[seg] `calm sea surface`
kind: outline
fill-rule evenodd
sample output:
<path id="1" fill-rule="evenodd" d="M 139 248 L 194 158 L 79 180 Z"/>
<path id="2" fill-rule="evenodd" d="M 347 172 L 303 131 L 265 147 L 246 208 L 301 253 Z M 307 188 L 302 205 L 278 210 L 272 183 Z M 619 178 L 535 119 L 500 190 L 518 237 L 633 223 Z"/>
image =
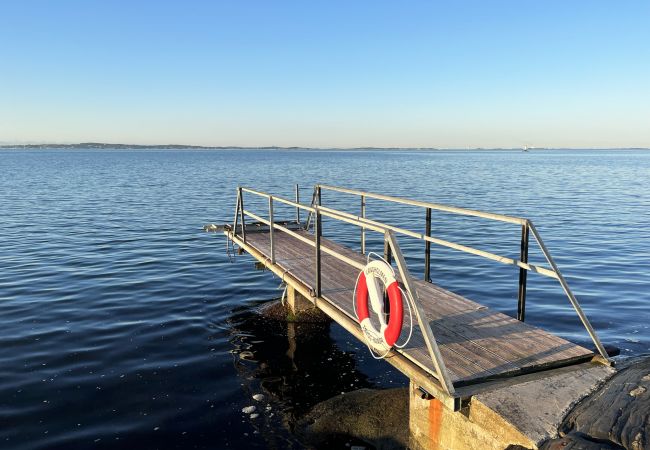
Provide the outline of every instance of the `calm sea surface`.
<path id="1" fill-rule="evenodd" d="M 223 236 L 201 232 L 202 224 L 231 222 L 238 183 L 292 196 L 294 183 L 300 183 L 302 199 L 308 202 L 313 184 L 319 182 L 532 218 L 603 341 L 620 347 L 624 356 L 650 352 L 650 151 L 425 152 L 353 151 L 39 151 L 0 151 L 0 449 L 201 448 L 301 448 L 291 431 L 295 422 L 312 405 L 334 395 L 360 387 L 404 386 L 406 380 L 384 363 L 374 362 L 364 347 L 337 326 L 292 328 L 289 340 L 286 325 L 262 320 L 256 312 L 262 302 L 280 296 L 279 280 L 269 272 L 255 271 L 252 258 L 244 254 L 230 261 Z M 440 285 L 509 314 L 516 313 L 517 269 L 433 246 L 432 278 Z M 591 344 L 556 281 L 529 273 L 527 320 L 583 345 Z M 517 226 L 433 213 L 433 235 L 512 257 L 518 257 L 520 231 Z M 382 202 L 369 200 L 368 216 L 422 231 L 424 211 L 409 207 L 388 210 Z M 358 249 L 358 229 L 325 221 L 325 236 Z M 399 237 L 413 273 L 422 274 L 422 242 Z M 356 213 L 359 199 L 324 192 L 323 203 Z M 247 208 L 266 214 L 265 203 L 247 199 Z M 294 210 L 278 208 L 276 218 L 293 218 Z M 255 404 L 259 417 L 252 418 L 241 409 Z M 531 249 L 531 262 L 543 262 L 540 253 Z M 380 250 L 380 241 L 375 235 L 369 245 Z M 262 393 L 266 397 L 258 403 L 251 396 Z"/>

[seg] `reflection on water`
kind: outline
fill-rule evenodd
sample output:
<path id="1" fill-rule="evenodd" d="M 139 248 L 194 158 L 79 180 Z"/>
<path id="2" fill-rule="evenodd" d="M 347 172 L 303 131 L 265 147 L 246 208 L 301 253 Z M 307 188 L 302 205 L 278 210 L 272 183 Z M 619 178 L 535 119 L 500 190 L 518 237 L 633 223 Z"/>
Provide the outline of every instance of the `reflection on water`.
<path id="1" fill-rule="evenodd" d="M 296 422 L 314 405 L 333 396 L 361 388 L 372 386 L 367 377 L 357 369 L 354 353 L 343 351 L 330 336 L 330 323 L 289 323 L 268 318 L 262 314 L 263 308 L 261 303 L 257 308 L 241 308 L 235 311 L 228 320 L 231 336 L 233 363 L 239 375 L 245 395 L 250 399 L 248 407 L 256 407 L 241 414 L 253 423 L 256 430 L 267 438 L 270 447 L 281 447 L 289 442 L 296 443 L 290 435 Z M 280 437 L 274 433 L 279 422 L 290 433 Z M 254 396 L 263 394 L 264 401 L 255 401 Z"/>

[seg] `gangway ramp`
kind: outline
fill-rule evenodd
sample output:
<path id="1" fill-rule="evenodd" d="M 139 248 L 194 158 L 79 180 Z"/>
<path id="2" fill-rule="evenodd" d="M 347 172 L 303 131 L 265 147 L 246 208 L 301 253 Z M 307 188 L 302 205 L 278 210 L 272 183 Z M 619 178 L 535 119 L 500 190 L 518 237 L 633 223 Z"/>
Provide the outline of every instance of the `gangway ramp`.
<path id="1" fill-rule="evenodd" d="M 383 233 L 385 240 L 385 257 L 397 264 L 397 278 L 416 302 L 415 317 L 411 338 L 405 348 L 393 348 L 385 359 L 426 391 L 454 410 L 460 409 L 463 401 L 480 390 L 481 386 L 494 381 L 591 361 L 610 362 L 607 354 L 532 223 L 528 220 L 429 203 L 420 202 L 330 186 L 317 185 L 309 205 L 248 188 L 238 188 L 235 221 L 223 229 L 227 237 L 275 273 L 359 339 L 364 338 L 357 320 L 352 299 L 359 271 L 367 262 L 366 255 L 322 236 L 321 216 L 357 225 L 365 231 Z M 396 236 L 408 233 L 429 243 L 442 245 L 519 267 L 519 320 L 446 290 L 428 281 L 415 279 L 406 266 Z M 516 261 L 432 237 L 429 228 L 421 235 L 392 225 L 379 223 L 365 217 L 365 198 L 372 197 L 387 201 L 412 202 L 425 208 L 429 224 L 431 210 L 440 209 L 444 211 L 518 223 L 522 225 L 522 257 Z M 526 279 L 520 271 L 531 271 L 554 278 L 559 281 L 593 340 L 598 353 L 570 342 L 549 332 L 524 322 Z M 356 216 L 321 205 L 321 189 L 337 190 L 362 197 L 360 214 Z M 535 266 L 527 262 L 528 236 L 532 232 L 551 268 Z M 267 218 L 245 209 L 244 194 L 266 197 L 269 206 Z M 274 203 L 280 202 L 297 208 L 296 220 L 291 223 L 274 221 Z M 307 210 L 310 214 L 305 223 L 300 222 L 300 210 Z M 408 335 L 410 323 L 406 319 L 401 336 Z M 365 234 L 360 247 L 365 251 Z M 252 218 L 254 222 L 246 223 L 246 218 Z"/>

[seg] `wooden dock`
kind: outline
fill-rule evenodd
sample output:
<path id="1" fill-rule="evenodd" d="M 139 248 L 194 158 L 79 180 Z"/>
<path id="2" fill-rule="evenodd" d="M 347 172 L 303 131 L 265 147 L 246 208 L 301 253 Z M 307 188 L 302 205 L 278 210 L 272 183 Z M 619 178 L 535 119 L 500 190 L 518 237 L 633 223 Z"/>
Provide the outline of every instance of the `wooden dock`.
<path id="1" fill-rule="evenodd" d="M 445 404 L 456 410 L 460 408 L 462 400 L 481 390 L 480 386 L 488 382 L 585 362 L 597 358 L 596 353 L 538 328 L 453 293 L 426 281 L 413 279 L 405 267 L 400 266 L 398 280 L 407 287 L 417 302 L 417 310 L 412 313 L 422 315 L 420 322 L 414 320 L 412 337 L 405 348 L 393 348 L 386 359 L 431 394 L 447 400 Z M 353 294 L 359 271 L 367 262 L 366 255 L 322 237 L 319 227 L 321 213 L 350 223 L 359 222 L 363 228 L 385 233 L 391 238 L 393 231 L 405 231 L 400 228 L 371 221 L 363 215 L 356 217 L 320 205 L 320 189 L 314 193 L 311 206 L 248 189 L 239 190 L 236 217 L 234 225 L 225 227 L 224 233 L 243 250 L 253 256 L 358 338 L 364 339 L 354 311 Z M 313 215 L 310 219 L 315 228 L 311 231 L 300 222 L 299 212 L 293 227 L 273 219 L 273 200 L 309 210 Z M 243 192 L 266 196 L 269 200 L 269 220 L 244 209 Z M 527 264 L 527 254 L 513 265 L 565 281 L 550 258 L 551 270 Z M 593 331 L 578 305 L 576 309 L 588 331 Z M 426 235 L 423 240 L 443 245 L 447 242 Z M 409 322 L 405 320 L 402 336 L 409 335 Z M 254 224 L 245 224 L 245 215 L 258 221 Z M 532 224 L 526 221 L 525 225 L 538 235 Z M 600 361 L 607 361 L 607 354 L 601 353 Z M 594 333 L 596 348 L 602 347 Z"/>

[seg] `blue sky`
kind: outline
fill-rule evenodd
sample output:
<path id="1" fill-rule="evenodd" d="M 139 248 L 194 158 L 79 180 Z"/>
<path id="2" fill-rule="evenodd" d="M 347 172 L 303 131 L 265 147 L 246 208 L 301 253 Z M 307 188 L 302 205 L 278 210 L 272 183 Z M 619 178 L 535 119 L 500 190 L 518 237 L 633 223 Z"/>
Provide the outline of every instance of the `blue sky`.
<path id="1" fill-rule="evenodd" d="M 650 1 L 605 2 L 593 1 L 498 2 L 266 1 L 15 1 L 0 2 L 0 142 L 77 142 L 84 141 L 258 146 L 264 145 L 330 147 L 381 146 L 458 148 L 539 146 L 554 147 L 650 147 Z"/>

